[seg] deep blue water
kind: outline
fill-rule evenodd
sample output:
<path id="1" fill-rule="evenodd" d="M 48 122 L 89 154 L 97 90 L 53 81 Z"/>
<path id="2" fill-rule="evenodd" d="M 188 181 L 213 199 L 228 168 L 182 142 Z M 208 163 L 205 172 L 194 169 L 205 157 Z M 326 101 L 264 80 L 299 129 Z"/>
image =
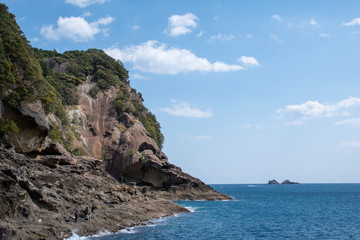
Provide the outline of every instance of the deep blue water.
<path id="1" fill-rule="evenodd" d="M 360 184 L 311 184 L 289 185 L 212 185 L 216 189 L 233 197 L 234 201 L 183 201 L 177 203 L 195 211 L 158 220 L 151 226 L 133 228 L 129 231 L 94 239 L 124 239 L 128 240 L 143 239 L 253 239 L 360 239 Z"/>

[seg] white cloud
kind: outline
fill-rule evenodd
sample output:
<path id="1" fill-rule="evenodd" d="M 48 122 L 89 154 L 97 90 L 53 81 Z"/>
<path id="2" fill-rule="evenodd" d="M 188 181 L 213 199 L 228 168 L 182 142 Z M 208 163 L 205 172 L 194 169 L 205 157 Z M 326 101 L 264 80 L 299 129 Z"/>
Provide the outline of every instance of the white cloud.
<path id="1" fill-rule="evenodd" d="M 227 41 L 234 39 L 234 35 L 231 34 L 229 35 L 217 34 L 219 35 L 214 35 L 210 37 L 212 40 L 216 40 Z"/>
<path id="2" fill-rule="evenodd" d="M 251 34 L 246 34 L 246 38 L 249 39 L 253 39 L 253 35 Z"/>
<path id="3" fill-rule="evenodd" d="M 30 39 L 30 42 L 37 42 L 41 40 L 37 37 L 33 37 L 35 38 Z"/>
<path id="4" fill-rule="evenodd" d="M 331 37 L 329 34 L 325 33 L 322 33 L 318 35 L 321 37 L 326 38 Z"/>
<path id="5" fill-rule="evenodd" d="M 242 128 L 246 128 L 244 129 L 252 128 L 252 124 L 245 124 L 240 127 Z"/>
<path id="6" fill-rule="evenodd" d="M 313 26 L 317 25 L 317 22 L 313 19 L 312 18 L 309 22 L 310 25 L 315 25 Z"/>
<path id="7" fill-rule="evenodd" d="M 203 31 L 201 31 L 195 36 L 200 37 L 203 35 Z"/>
<path id="8" fill-rule="evenodd" d="M 105 50 L 106 53 L 111 56 L 124 62 L 131 62 L 134 69 L 144 72 L 158 73 L 163 74 L 175 74 L 194 71 L 207 72 L 223 72 L 244 70 L 244 67 L 237 65 L 230 65 L 219 61 L 212 63 L 205 58 L 198 57 L 189 50 L 169 47 L 166 44 L 155 41 L 147 41 L 147 42 L 134 46 L 126 47 L 122 49 L 114 47 Z"/>
<path id="9" fill-rule="evenodd" d="M 351 26 L 360 25 L 360 18 L 356 18 L 352 19 L 350 22 L 346 22 L 342 24 L 346 26 Z"/>
<path id="10" fill-rule="evenodd" d="M 278 43 L 282 43 L 283 41 L 279 39 L 279 37 L 277 35 L 273 34 L 269 34 L 269 37 L 274 41 Z"/>
<path id="11" fill-rule="evenodd" d="M 347 119 L 340 121 L 336 122 L 335 125 L 349 125 L 353 126 L 360 127 L 360 118 L 350 118 L 352 119 Z"/>
<path id="12" fill-rule="evenodd" d="M 172 15 L 172 16 L 168 18 L 168 26 L 165 32 L 171 36 L 177 37 L 177 36 L 186 34 L 191 32 L 193 28 L 197 27 L 197 22 L 196 22 L 198 19 L 195 15 L 191 13 L 186 13 L 188 14 L 180 15 Z"/>
<path id="13" fill-rule="evenodd" d="M 213 138 L 209 136 L 195 136 L 192 138 L 200 140 L 210 140 Z"/>
<path id="14" fill-rule="evenodd" d="M 354 97 L 350 97 L 338 102 L 330 103 L 328 102 L 323 104 L 316 101 L 308 101 L 304 103 L 297 105 L 289 105 L 276 111 L 277 114 L 281 117 L 287 115 L 294 115 L 303 119 L 306 119 L 318 117 L 328 117 L 340 115 L 346 115 L 347 113 L 345 110 L 353 107 L 360 106 L 360 98 Z"/>
<path id="15" fill-rule="evenodd" d="M 135 25 L 132 26 L 133 31 L 134 30 L 138 30 L 141 29 L 140 26 L 139 26 L 135 24 Z"/>
<path id="16" fill-rule="evenodd" d="M 133 79 L 137 79 L 146 80 L 149 78 L 147 77 L 146 77 L 138 73 L 133 73 L 135 74 L 131 74 L 131 78 Z"/>
<path id="17" fill-rule="evenodd" d="M 84 12 L 82 16 L 84 17 L 88 17 L 91 16 L 91 12 L 89 11 L 85 12 Z"/>
<path id="18" fill-rule="evenodd" d="M 209 109 L 208 109 L 204 111 L 196 108 L 192 108 L 188 103 L 182 101 L 176 100 L 172 100 L 172 106 L 170 109 L 169 107 L 160 109 L 162 111 L 168 113 L 172 115 L 179 116 L 197 118 L 208 118 L 212 116 L 213 115 L 211 110 Z"/>
<path id="19" fill-rule="evenodd" d="M 345 141 L 341 143 L 341 147 L 346 148 L 360 148 L 360 141 Z"/>
<path id="20" fill-rule="evenodd" d="M 59 17 L 57 24 L 57 28 L 52 25 L 43 26 L 40 31 L 43 36 L 48 39 L 55 40 L 59 40 L 62 38 L 66 38 L 78 42 L 87 41 L 94 38 L 95 35 L 101 33 L 106 33 L 107 29 L 101 29 L 99 25 L 108 25 L 115 19 L 111 17 L 101 18 L 96 21 L 90 23 L 86 21 L 83 17 Z"/>
<path id="21" fill-rule="evenodd" d="M 66 0 L 66 3 L 70 4 L 83 8 L 93 4 L 102 4 L 110 0 Z"/>
<path id="22" fill-rule="evenodd" d="M 291 122 L 286 122 L 285 125 L 294 126 L 300 126 L 306 124 L 302 121 L 300 120 L 296 120 Z"/>
<path id="23" fill-rule="evenodd" d="M 278 16 L 280 15 L 274 14 L 276 15 L 272 15 L 271 18 L 280 22 L 283 21 L 282 17 Z"/>
<path id="24" fill-rule="evenodd" d="M 238 62 L 240 62 L 246 66 L 259 66 L 259 64 L 257 60 L 258 59 L 256 59 L 253 57 L 241 56 L 238 60 Z"/>

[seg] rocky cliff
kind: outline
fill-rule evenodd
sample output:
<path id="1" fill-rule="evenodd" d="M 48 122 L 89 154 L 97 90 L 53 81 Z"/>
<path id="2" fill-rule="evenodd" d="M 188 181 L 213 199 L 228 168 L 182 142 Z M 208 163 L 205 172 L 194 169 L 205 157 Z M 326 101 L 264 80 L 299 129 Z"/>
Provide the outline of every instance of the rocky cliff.
<path id="1" fill-rule="evenodd" d="M 161 149 L 164 139 L 155 116 L 143 105 L 142 95 L 130 86 L 127 72 L 122 63 L 113 59 L 100 50 L 72 51 L 61 53 L 31 48 L 12 15 L 4 4 L 0 4 L 0 180 L 0 214 L 0 236 L 19 239 L 62 238 L 69 236 L 75 228 L 83 235 L 93 234 L 103 229 L 116 231 L 126 226 L 130 226 L 155 217 L 163 216 L 187 210 L 169 200 L 210 200 L 231 199 L 227 195 L 216 192 L 198 179 L 186 174 L 178 167 L 170 163 Z M 97 209 L 93 219 L 85 222 L 80 216 L 80 211 L 93 204 Z M 74 212 L 79 210 L 79 222 L 74 226 Z"/>

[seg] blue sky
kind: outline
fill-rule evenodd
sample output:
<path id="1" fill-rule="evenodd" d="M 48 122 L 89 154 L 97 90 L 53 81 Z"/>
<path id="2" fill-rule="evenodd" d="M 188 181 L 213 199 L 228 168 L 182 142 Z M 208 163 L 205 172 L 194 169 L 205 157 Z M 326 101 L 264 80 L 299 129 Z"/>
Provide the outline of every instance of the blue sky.
<path id="1" fill-rule="evenodd" d="M 9 6 L 10 11 L 16 15 L 18 23 L 33 46 L 44 49 L 55 49 L 60 52 L 71 50 L 102 49 L 115 58 L 122 60 L 130 73 L 131 85 L 143 94 L 146 106 L 157 116 L 165 136 L 164 152 L 168 155 L 170 161 L 189 173 L 208 183 L 263 183 L 274 178 L 280 181 L 287 179 L 306 183 L 321 182 L 360 182 L 360 1 L 280 1 L 230 1 L 186 1 L 56 0 L 49 1 L 7 0 L 3 2 Z"/>

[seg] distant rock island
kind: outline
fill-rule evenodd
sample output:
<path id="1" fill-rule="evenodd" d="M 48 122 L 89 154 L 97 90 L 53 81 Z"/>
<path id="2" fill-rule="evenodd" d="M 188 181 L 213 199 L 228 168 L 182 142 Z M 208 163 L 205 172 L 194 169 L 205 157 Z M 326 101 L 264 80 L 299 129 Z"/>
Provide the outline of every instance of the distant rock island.
<path id="1" fill-rule="evenodd" d="M 297 182 L 293 182 L 288 180 L 284 180 L 281 184 L 300 184 Z"/>
<path id="2" fill-rule="evenodd" d="M 277 182 L 274 178 L 273 180 L 269 180 L 268 183 L 269 184 L 273 184 L 271 185 L 278 184 L 280 183 L 278 182 Z"/>
<path id="3" fill-rule="evenodd" d="M 298 182 L 293 182 L 288 180 L 284 180 L 281 184 L 299 184 Z M 268 184 L 273 185 L 280 184 L 279 182 L 274 179 L 273 180 L 269 180 L 268 183 Z"/>

